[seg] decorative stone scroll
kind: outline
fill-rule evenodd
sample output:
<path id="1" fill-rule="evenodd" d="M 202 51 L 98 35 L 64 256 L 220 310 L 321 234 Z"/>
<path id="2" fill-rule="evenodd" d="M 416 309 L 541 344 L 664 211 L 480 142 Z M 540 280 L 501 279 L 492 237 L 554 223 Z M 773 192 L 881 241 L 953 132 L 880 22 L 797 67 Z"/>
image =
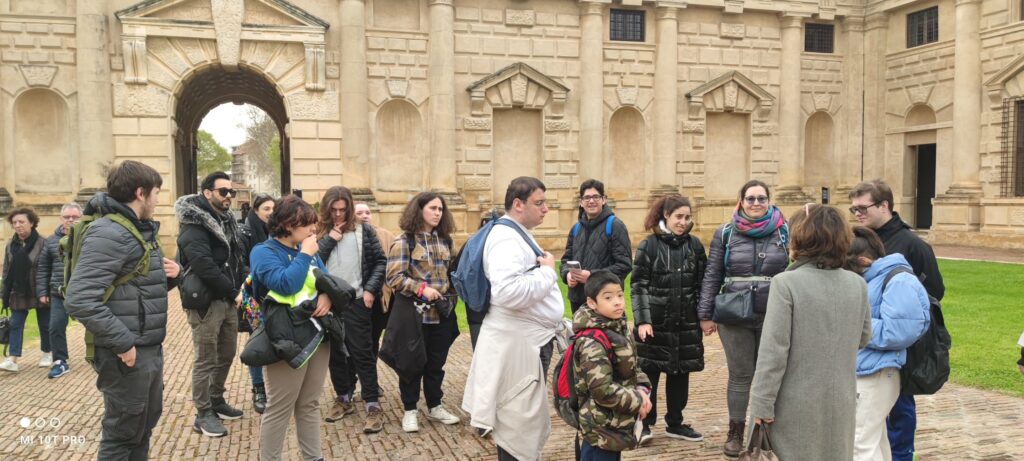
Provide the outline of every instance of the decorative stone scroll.
<path id="1" fill-rule="evenodd" d="M 31 87 L 47 87 L 51 86 L 55 75 L 58 69 L 57 66 L 45 65 L 20 65 L 19 67 L 27 85 Z"/>
<path id="2" fill-rule="evenodd" d="M 535 25 L 535 14 L 534 10 L 527 10 L 505 9 L 505 24 L 509 26 L 522 26 L 531 27 Z"/>
<path id="3" fill-rule="evenodd" d="M 745 36 L 745 24 L 741 23 L 720 23 L 720 35 L 722 38 L 739 39 L 743 39 Z"/>
<path id="4" fill-rule="evenodd" d="M 325 44 L 321 43 L 304 43 L 305 53 L 305 88 L 309 91 L 322 91 L 326 90 L 326 63 Z"/>
<path id="5" fill-rule="evenodd" d="M 559 82 L 524 63 L 519 62 L 506 67 L 470 85 L 467 89 L 470 93 L 472 114 L 478 116 L 485 115 L 485 103 L 489 103 L 492 108 L 504 108 L 521 107 L 527 109 L 547 109 L 546 117 L 561 118 L 564 112 L 564 107 L 569 89 Z"/>
<path id="6" fill-rule="evenodd" d="M 146 38 L 137 36 L 123 36 L 122 39 L 124 66 L 124 81 L 128 84 L 148 84 L 147 57 Z"/>

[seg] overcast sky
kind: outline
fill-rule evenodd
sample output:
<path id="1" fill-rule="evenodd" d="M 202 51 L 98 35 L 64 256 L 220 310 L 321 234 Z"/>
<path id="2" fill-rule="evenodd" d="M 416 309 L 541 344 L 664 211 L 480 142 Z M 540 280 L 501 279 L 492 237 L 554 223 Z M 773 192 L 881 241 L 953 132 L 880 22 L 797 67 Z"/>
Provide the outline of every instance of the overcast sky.
<path id="1" fill-rule="evenodd" d="M 210 133 L 217 142 L 230 152 L 235 147 L 245 142 L 246 138 L 246 126 L 248 122 L 247 112 L 248 104 L 238 105 L 231 103 L 225 103 L 214 108 L 204 117 L 199 128 Z"/>

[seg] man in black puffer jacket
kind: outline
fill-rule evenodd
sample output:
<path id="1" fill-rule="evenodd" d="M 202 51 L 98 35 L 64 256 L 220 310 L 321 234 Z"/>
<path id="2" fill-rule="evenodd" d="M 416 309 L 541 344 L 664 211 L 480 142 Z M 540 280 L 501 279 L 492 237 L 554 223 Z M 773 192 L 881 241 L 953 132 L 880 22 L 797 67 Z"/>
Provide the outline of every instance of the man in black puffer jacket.
<path id="1" fill-rule="evenodd" d="M 94 337 L 95 347 L 94 369 L 98 372 L 97 387 L 103 394 L 105 408 L 102 423 L 102 433 L 97 459 L 147 460 L 151 433 L 162 413 L 163 371 L 162 345 L 166 332 L 168 290 L 174 286 L 180 270 L 178 264 L 164 257 L 157 240 L 159 224 L 151 219 L 158 202 L 162 179 L 154 169 L 141 163 L 128 160 L 113 168 L 107 178 L 107 193 L 97 193 L 86 206 L 85 214 L 119 214 L 131 222 L 150 247 L 148 273 L 116 287 L 107 301 L 103 301 L 105 292 L 120 275 L 132 274 L 146 251 L 129 229 L 107 217 L 96 220 L 86 231 L 78 259 L 67 285 L 66 306 L 69 314 L 81 323 Z"/>
<path id="2" fill-rule="evenodd" d="M 626 227 L 622 221 L 615 218 L 613 213 L 606 203 L 603 183 L 593 178 L 581 183 L 579 190 L 579 198 L 582 211 L 580 219 L 570 231 L 561 261 L 560 278 L 569 285 L 568 297 L 573 314 L 586 302 L 584 286 L 592 271 L 602 269 L 609 270 L 624 281 L 632 269 L 632 255 L 630 238 Z M 579 261 L 580 271 L 574 271 L 567 265 L 567 261 Z"/>
<path id="3" fill-rule="evenodd" d="M 238 321 L 236 309 L 240 301 L 240 290 L 243 279 L 244 261 L 236 222 L 230 212 L 231 199 L 236 194 L 226 173 L 215 171 L 202 180 L 201 194 L 183 196 L 176 201 L 175 208 L 180 227 L 178 236 L 179 260 L 186 269 L 199 278 L 209 295 L 210 303 L 208 307 L 188 310 L 188 321 L 192 331 L 194 358 L 192 374 L 192 395 L 198 413 L 192 430 L 210 437 L 226 436 L 227 431 L 219 419 L 232 420 L 240 418 L 243 413 L 226 402 L 224 398 L 226 381 L 236 353 Z"/>
<path id="4" fill-rule="evenodd" d="M 43 249 L 40 253 L 37 261 L 36 282 L 37 296 L 43 305 L 50 305 L 50 342 L 54 360 L 48 375 L 50 379 L 59 378 L 70 371 L 66 333 L 68 318 L 61 289 L 64 283 L 64 265 L 60 250 L 60 241 L 82 216 L 81 206 L 76 203 L 70 203 L 62 206 L 60 214 L 62 223 L 46 241 Z"/>

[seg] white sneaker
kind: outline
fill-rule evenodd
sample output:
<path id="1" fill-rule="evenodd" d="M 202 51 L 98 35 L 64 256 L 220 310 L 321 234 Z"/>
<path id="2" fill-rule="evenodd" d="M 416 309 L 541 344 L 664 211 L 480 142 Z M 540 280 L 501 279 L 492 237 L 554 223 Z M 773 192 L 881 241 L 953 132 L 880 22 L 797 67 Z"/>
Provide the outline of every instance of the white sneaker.
<path id="1" fill-rule="evenodd" d="M 447 411 L 441 404 L 437 406 L 429 409 L 427 416 L 429 420 L 437 421 L 447 425 L 453 425 L 461 422 L 460 418 Z"/>
<path id="2" fill-rule="evenodd" d="M 412 410 L 410 411 L 405 411 L 402 422 L 403 431 L 408 433 L 413 432 L 418 432 L 419 429 L 418 424 L 418 410 Z"/>
<path id="3" fill-rule="evenodd" d="M 50 368 L 53 364 L 52 353 L 43 353 L 42 357 L 37 367 L 44 368 Z"/>
<path id="4" fill-rule="evenodd" d="M 18 372 L 19 370 L 18 364 L 13 361 L 9 358 L 7 358 L 2 362 L 0 362 L 0 369 L 10 372 Z"/>

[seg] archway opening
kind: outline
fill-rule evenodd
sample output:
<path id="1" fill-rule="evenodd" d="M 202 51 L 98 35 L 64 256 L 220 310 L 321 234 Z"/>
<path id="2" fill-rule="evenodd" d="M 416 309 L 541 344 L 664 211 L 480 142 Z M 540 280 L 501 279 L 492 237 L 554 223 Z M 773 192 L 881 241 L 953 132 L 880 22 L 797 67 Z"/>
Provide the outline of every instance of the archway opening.
<path id="1" fill-rule="evenodd" d="M 243 68 L 235 72 L 213 69 L 198 74 L 185 84 L 178 95 L 175 116 L 177 131 L 175 138 L 176 196 L 197 192 L 200 181 L 198 155 L 200 146 L 199 127 L 205 116 L 212 110 L 223 103 L 249 104 L 259 109 L 271 120 L 279 141 L 279 191 L 272 191 L 283 195 L 291 190 L 289 141 L 285 130 L 288 120 L 283 98 L 274 85 L 258 74 Z M 269 172 L 260 172 L 264 176 Z"/>

